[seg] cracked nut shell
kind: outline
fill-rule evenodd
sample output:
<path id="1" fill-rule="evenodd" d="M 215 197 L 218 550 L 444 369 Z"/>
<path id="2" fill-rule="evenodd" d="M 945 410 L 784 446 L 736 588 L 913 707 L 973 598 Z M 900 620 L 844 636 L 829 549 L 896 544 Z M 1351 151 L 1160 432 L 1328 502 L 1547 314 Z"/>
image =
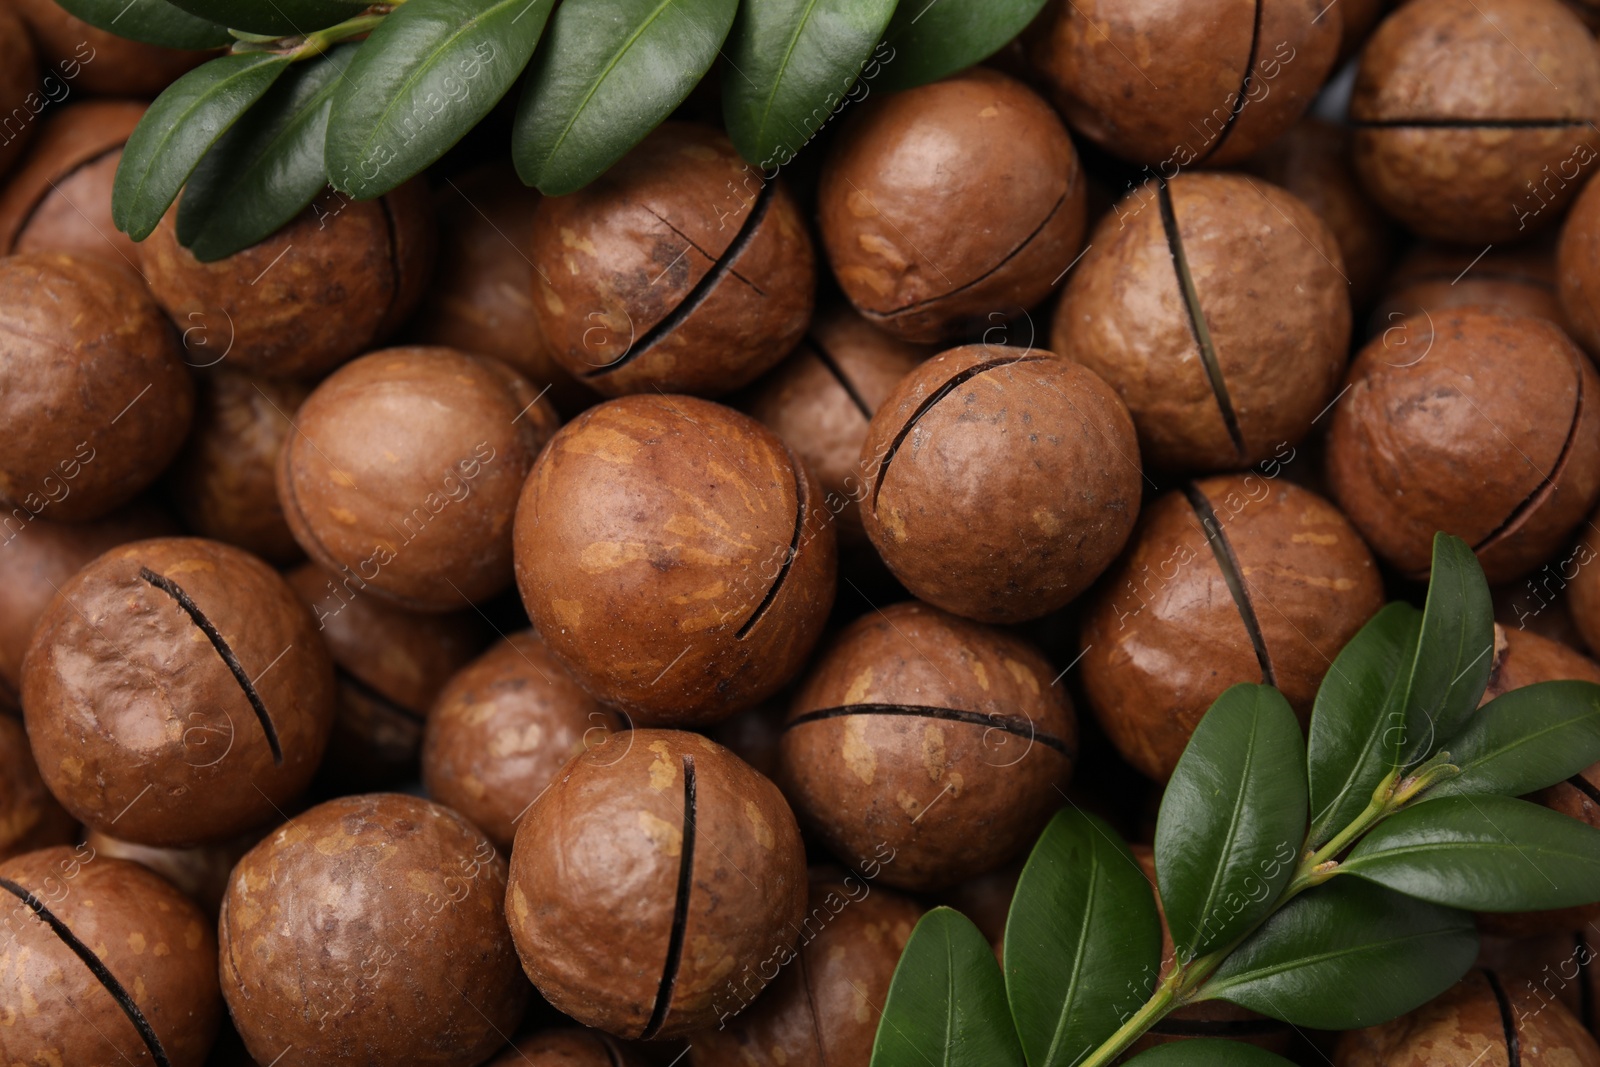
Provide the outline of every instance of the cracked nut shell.
<path id="1" fill-rule="evenodd" d="M 41 116 L 38 138 L 12 179 L 0 189 L 0 254 L 38 251 L 100 256 L 126 268 L 138 262 L 137 244 L 116 228 L 111 212 L 112 187 L 124 144 L 147 108 L 143 102 L 112 100 L 81 102 Z"/>

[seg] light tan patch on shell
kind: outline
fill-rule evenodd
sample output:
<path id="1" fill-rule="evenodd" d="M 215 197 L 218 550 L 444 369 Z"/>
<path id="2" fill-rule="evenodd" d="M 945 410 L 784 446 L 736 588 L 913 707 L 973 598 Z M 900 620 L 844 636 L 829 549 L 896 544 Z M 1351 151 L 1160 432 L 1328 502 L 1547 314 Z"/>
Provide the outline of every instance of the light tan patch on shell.
<path id="1" fill-rule="evenodd" d="M 647 811 L 641 810 L 636 814 L 639 827 L 651 840 L 657 849 L 672 857 L 677 857 L 681 854 L 682 844 L 682 829 Z"/>
<path id="2" fill-rule="evenodd" d="M 866 716 L 849 716 L 845 718 L 842 746 L 842 753 L 847 769 L 864 784 L 872 784 L 876 773 L 877 753 L 867 739 L 868 721 Z"/>

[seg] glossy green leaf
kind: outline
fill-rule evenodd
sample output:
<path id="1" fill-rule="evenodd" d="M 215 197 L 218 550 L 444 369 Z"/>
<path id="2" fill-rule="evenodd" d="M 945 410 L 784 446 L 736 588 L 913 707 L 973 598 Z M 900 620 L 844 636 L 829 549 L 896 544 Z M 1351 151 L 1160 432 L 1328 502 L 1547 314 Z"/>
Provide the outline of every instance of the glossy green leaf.
<path id="1" fill-rule="evenodd" d="M 1429 800 L 1389 817 L 1364 836 L 1341 865 L 1342 871 L 1434 903 L 1480 911 L 1528 911 L 1569 907 L 1600 901 L 1600 830 L 1540 805 L 1509 797 L 1460 795 Z"/>
<path id="2" fill-rule="evenodd" d="M 1016 37 L 1042 9 L 1046 0 L 901 0 L 883 38 L 893 51 L 883 57 L 882 75 L 874 81 L 874 88 L 892 91 L 932 82 L 984 60 Z"/>
<path id="3" fill-rule="evenodd" d="M 552 18 L 550 32 L 534 61 L 517 113 L 513 141 L 513 158 L 522 180 L 549 195 L 571 193 L 600 175 L 670 114 L 708 71 L 731 27 L 739 0 L 565 0 Z"/>
<path id="4" fill-rule="evenodd" d="M 1423 613 L 1401 602 L 1385 606 L 1349 641 L 1334 660 L 1317 693 L 1310 722 L 1308 752 L 1312 846 L 1320 847 L 1349 825 L 1365 810 L 1379 784 L 1402 760 L 1406 739 L 1404 705 L 1410 667 L 1415 658 Z"/>
<path id="5" fill-rule="evenodd" d="M 1126 1067 L 1293 1067 L 1292 1061 L 1252 1045 L 1220 1039 L 1192 1039 L 1159 1045 L 1124 1062 Z"/>
<path id="6" fill-rule="evenodd" d="M 1432 570 L 1416 657 L 1409 677 L 1404 707 L 1406 738 L 1405 760 L 1415 764 L 1447 744 L 1469 720 L 1483 696 L 1493 665 L 1493 611 L 1487 582 L 1472 550 L 1462 539 L 1440 532 L 1434 538 Z"/>
<path id="7" fill-rule="evenodd" d="M 356 16 L 369 6 L 367 0 L 171 0 L 174 4 L 195 15 L 248 33 L 284 36 L 301 35 L 330 26 Z"/>
<path id="8" fill-rule="evenodd" d="M 901 956 L 884 1005 L 871 1060 L 872 1067 L 1024 1067 L 1024 1058 L 1006 1008 L 1004 982 L 990 945 L 970 920 L 948 907 L 939 907 L 927 912 L 917 924 Z"/>
<path id="9" fill-rule="evenodd" d="M 186 185 L 176 218 L 177 238 L 202 262 L 216 261 L 259 242 L 287 224 L 327 186 L 323 146 L 332 95 L 359 44 L 345 44 L 311 62 L 295 66 L 205 155 Z"/>
<path id="10" fill-rule="evenodd" d="M 1162 799 L 1155 836 L 1155 857 L 1162 898 L 1178 960 L 1189 960 L 1234 940 L 1268 913 L 1293 873 L 1306 832 L 1307 796 L 1304 741 L 1298 720 L 1283 694 L 1268 685 L 1238 684 L 1223 692 L 1202 718 L 1177 765 Z"/>
<path id="11" fill-rule="evenodd" d="M 1428 798 L 1458 794 L 1496 794 L 1516 796 L 1530 793 L 1565 780 L 1600 760 L 1600 685 L 1577 681 L 1552 681 L 1530 685 L 1504 693 L 1479 709 L 1466 728 L 1449 743 L 1450 762 L 1461 769 L 1461 774 L 1428 790 Z"/>
<path id="12" fill-rule="evenodd" d="M 1456 982 L 1472 964 L 1478 949 L 1474 923 L 1467 913 L 1417 900 L 1359 880 L 1337 878 L 1294 899 L 1237 948 L 1200 990 L 1200 999 L 1223 999 L 1299 1026 L 1333 1030 L 1354 1029 L 1387 1021 L 1427 1002 Z"/>
<path id="13" fill-rule="evenodd" d="M 1004 946 L 1006 992 L 1028 1062 L 1033 1067 L 1069 1067 L 1118 1030 L 1125 1013 L 1143 1003 L 1153 989 L 1160 963 L 1161 931 L 1153 890 L 1138 864 L 1110 827 L 1095 817 L 1070 808 L 1057 813 L 1038 840 L 1021 874 L 1006 924 Z"/>
<path id="14" fill-rule="evenodd" d="M 432 164 L 490 112 L 527 65 L 543 31 L 554 0 L 408 0 L 376 29 L 356 56 L 335 94 L 328 124 L 326 155 L 329 177 L 335 187 L 359 199 L 375 198 L 399 186 Z"/>
<path id="15" fill-rule="evenodd" d="M 63 9 L 91 25 L 128 39 L 163 47 L 191 50 L 204 50 L 229 46 L 234 42 L 227 26 L 196 16 L 165 0 L 56 0 Z"/>
<path id="16" fill-rule="evenodd" d="M 742 5 L 728 41 L 722 81 L 723 111 L 728 134 L 747 162 L 763 168 L 785 164 L 803 147 L 841 104 L 867 66 L 895 8 L 895 0 L 766 0 Z"/>
<path id="17" fill-rule="evenodd" d="M 113 186 L 112 211 L 116 227 L 140 242 L 152 232 L 202 158 L 228 129 L 273 86 L 289 65 L 288 57 L 262 51 L 219 57 L 187 73 L 166 88 L 145 113 L 126 144 Z"/>

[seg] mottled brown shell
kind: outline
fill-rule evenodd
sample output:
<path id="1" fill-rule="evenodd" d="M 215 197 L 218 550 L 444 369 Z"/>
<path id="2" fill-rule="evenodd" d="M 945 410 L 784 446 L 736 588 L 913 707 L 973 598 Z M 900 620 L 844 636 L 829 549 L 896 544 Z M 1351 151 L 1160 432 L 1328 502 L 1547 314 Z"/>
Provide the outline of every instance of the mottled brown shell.
<path id="1" fill-rule="evenodd" d="M 743 964 L 792 952 L 806 906 L 805 855 L 793 815 L 776 787 L 721 746 L 697 734 L 660 730 L 619 732 L 572 762 L 522 819 L 514 848 L 506 911 L 525 970 L 550 1003 L 580 1021 L 622 1037 L 674 1037 L 717 1023 L 727 999 L 726 981 Z M 758 971 L 754 990 L 765 984 Z"/>
<path id="2" fill-rule="evenodd" d="M 270 820 L 307 785 L 322 756 L 333 714 L 333 676 L 328 654 L 307 611 L 279 575 L 253 556 L 220 543 L 186 537 L 134 542 L 103 555 L 69 582 L 38 623 L 24 666 L 23 708 L 41 774 L 55 795 L 79 820 L 133 842 L 170 847 L 223 841 Z"/>
<path id="3" fill-rule="evenodd" d="M 528 999 L 502 910 L 507 864 L 465 819 L 439 804 L 398 794 L 370 794 L 333 800 L 307 811 L 274 831 L 238 863 L 223 904 L 219 927 L 222 988 L 232 1019 L 255 1061 L 285 1067 L 403 1063 L 416 1067 L 470 1067 L 489 1057 L 516 1028 Z"/>
<path id="4" fill-rule="evenodd" d="M 628 711 L 642 725 L 708 724 L 767 699 L 799 670 L 821 632 L 835 592 L 835 537 L 815 481 L 775 434 L 748 417 L 706 400 L 654 394 L 609 401 L 588 410 L 556 434 L 527 479 L 516 518 L 516 571 L 524 606 L 548 646 L 595 697 Z"/>
<path id="5" fill-rule="evenodd" d="M 92 829 L 84 837 L 84 845 L 102 856 L 138 863 L 161 876 L 197 904 L 214 923 L 235 865 L 263 835 L 253 832 L 221 844 L 184 848 L 161 848 L 131 843 Z"/>
<path id="6" fill-rule="evenodd" d="M 129 500 L 156 479 L 183 441 L 193 413 L 193 383 L 179 358 L 172 330 L 134 273 L 97 258 L 33 252 L 0 259 L 0 425 L 7 428 L 7 446 L 0 454 L 0 502 L 52 521 L 81 521 L 100 517 Z"/>
<path id="7" fill-rule="evenodd" d="M 1585 1021 L 1600 1020 L 1600 946 L 1600 935 L 1588 928 L 1550 934 L 1511 938 L 1488 935 L 1480 937 L 1480 965 L 1498 972 L 1506 989 L 1527 990 L 1546 1000 L 1556 998 L 1574 1017 Z"/>
<path id="8" fill-rule="evenodd" d="M 742 160 L 724 133 L 699 125 L 669 121 L 657 128 L 607 172 L 577 193 L 542 200 L 534 218 L 531 254 L 536 270 L 533 306 L 551 355 L 581 382 L 609 396 L 656 391 L 718 396 L 748 383 L 782 359 L 803 334 L 813 306 L 814 248 L 796 202 L 782 180 L 769 180 Z"/>
<path id="9" fill-rule="evenodd" d="M 938 342 L 981 331 L 1023 313 L 1045 297 L 1082 247 L 1085 222 L 1085 185 L 1070 137 L 1048 105 L 1023 84 L 992 70 L 976 68 L 946 80 L 871 100 L 854 112 L 832 147 L 819 181 L 818 210 L 822 239 L 835 275 L 851 303 L 872 323 L 909 341 Z"/>
<path id="10" fill-rule="evenodd" d="M 919 602 L 906 602 L 866 614 L 839 634 L 810 672 L 791 706 L 780 750 L 779 781 L 800 815 L 837 856 L 858 870 L 882 868 L 875 877 L 887 885 L 916 890 L 936 889 L 999 866 L 1028 846 L 1061 800 L 1076 752 L 1076 725 L 1071 703 L 1049 663 L 1029 644 L 1000 630 L 954 617 Z"/>
<path id="11" fill-rule="evenodd" d="M 22 722 L 9 716 L 0 715 L 0 860 L 49 846 L 71 844 L 77 838 L 78 824 L 61 806 L 46 788 L 38 770 Z"/>
<path id="12" fill-rule="evenodd" d="M 1167 780 L 1205 711 L 1228 687 L 1241 682 L 1275 684 L 1305 721 L 1330 660 L 1383 603 L 1383 586 L 1370 552 L 1339 510 L 1306 489 L 1251 474 L 1214 477 L 1152 502 L 1130 549 L 1097 593 L 1083 626 L 1082 680 L 1097 718 L 1124 758 L 1156 781 Z"/>
<path id="13" fill-rule="evenodd" d="M 1349 287 L 1338 245 L 1328 228 L 1299 198 L 1263 180 L 1232 174 L 1186 174 L 1166 184 L 1147 183 L 1119 202 L 1097 228 L 1090 250 L 1074 272 L 1054 316 L 1051 344 L 1061 355 L 1084 365 L 1114 387 L 1134 418 L 1142 456 L 1161 470 L 1205 472 L 1251 466 L 1302 440 L 1335 392 L 1344 369 L 1351 326 Z"/>
<path id="14" fill-rule="evenodd" d="M 1112 389 L 1091 370 L 1042 350 L 971 345 L 945 351 L 903 378 L 874 414 L 859 457 L 867 475 L 861 513 L 867 534 L 890 569 L 913 595 L 948 611 L 985 622 L 1016 622 L 1045 615 L 1074 599 L 1112 562 L 1127 540 L 1140 508 L 1141 472 L 1133 422 Z"/>
<path id="15" fill-rule="evenodd" d="M 1376 334 L 1398 326 L 1408 315 L 1447 313 L 1463 306 L 1478 306 L 1505 314 L 1543 317 L 1572 332 L 1559 300 L 1554 247 L 1547 241 L 1485 251 L 1431 243 L 1419 244 L 1397 264 L 1385 287 L 1387 291 L 1373 313 L 1369 333 Z"/>
<path id="16" fill-rule="evenodd" d="M 68 13 L 53 0 L 8 0 L 10 6 L 28 24 L 39 50 L 41 65 L 71 92 L 102 96 L 153 97 L 171 82 L 215 53 L 173 50 L 133 41 L 89 24 Z"/>
<path id="17" fill-rule="evenodd" d="M 1353 363 L 1344 393 L 1333 411 L 1327 443 L 1327 478 L 1333 496 L 1373 549 L 1404 573 L 1426 574 L 1435 531 L 1461 536 L 1474 549 L 1491 584 L 1512 580 L 1555 553 L 1593 506 L 1600 489 L 1600 381 L 1588 359 L 1549 320 L 1506 316 L 1482 308 L 1409 318 L 1370 341 Z"/>
<path id="18" fill-rule="evenodd" d="M 599 1031 L 574 1029 L 545 1030 L 517 1039 L 508 1051 L 488 1063 L 485 1067 L 638 1067 L 639 1061 L 609 1035 Z"/>
<path id="19" fill-rule="evenodd" d="M 278 470 L 278 493 L 294 537 L 316 562 L 339 575 L 355 574 L 368 593 L 416 611 L 458 611 L 507 587 L 512 577 L 512 520 L 519 491 L 535 457 L 559 422 L 553 408 L 531 383 L 499 361 L 441 348 L 382 349 L 349 364 L 320 383 L 303 405 L 296 420 L 298 430 L 283 449 Z"/>
<path id="20" fill-rule="evenodd" d="M 1600 186 L 1589 185 L 1578 198 L 1561 229 L 1556 262 L 1556 279 L 1564 325 L 1592 356 L 1600 352 Z"/>

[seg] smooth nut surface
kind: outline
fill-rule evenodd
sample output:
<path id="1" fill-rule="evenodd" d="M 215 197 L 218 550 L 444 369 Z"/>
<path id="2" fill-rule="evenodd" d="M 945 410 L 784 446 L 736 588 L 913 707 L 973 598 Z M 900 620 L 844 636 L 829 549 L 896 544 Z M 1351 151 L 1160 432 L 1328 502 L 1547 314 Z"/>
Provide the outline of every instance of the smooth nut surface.
<path id="1" fill-rule="evenodd" d="M 111 190 L 122 147 L 146 109 L 141 102 L 113 100 L 80 102 L 40 116 L 33 146 L 10 180 L 0 187 L 0 254 L 37 251 L 100 256 L 124 267 L 137 263 L 137 245 L 114 227 L 110 209 Z"/>

